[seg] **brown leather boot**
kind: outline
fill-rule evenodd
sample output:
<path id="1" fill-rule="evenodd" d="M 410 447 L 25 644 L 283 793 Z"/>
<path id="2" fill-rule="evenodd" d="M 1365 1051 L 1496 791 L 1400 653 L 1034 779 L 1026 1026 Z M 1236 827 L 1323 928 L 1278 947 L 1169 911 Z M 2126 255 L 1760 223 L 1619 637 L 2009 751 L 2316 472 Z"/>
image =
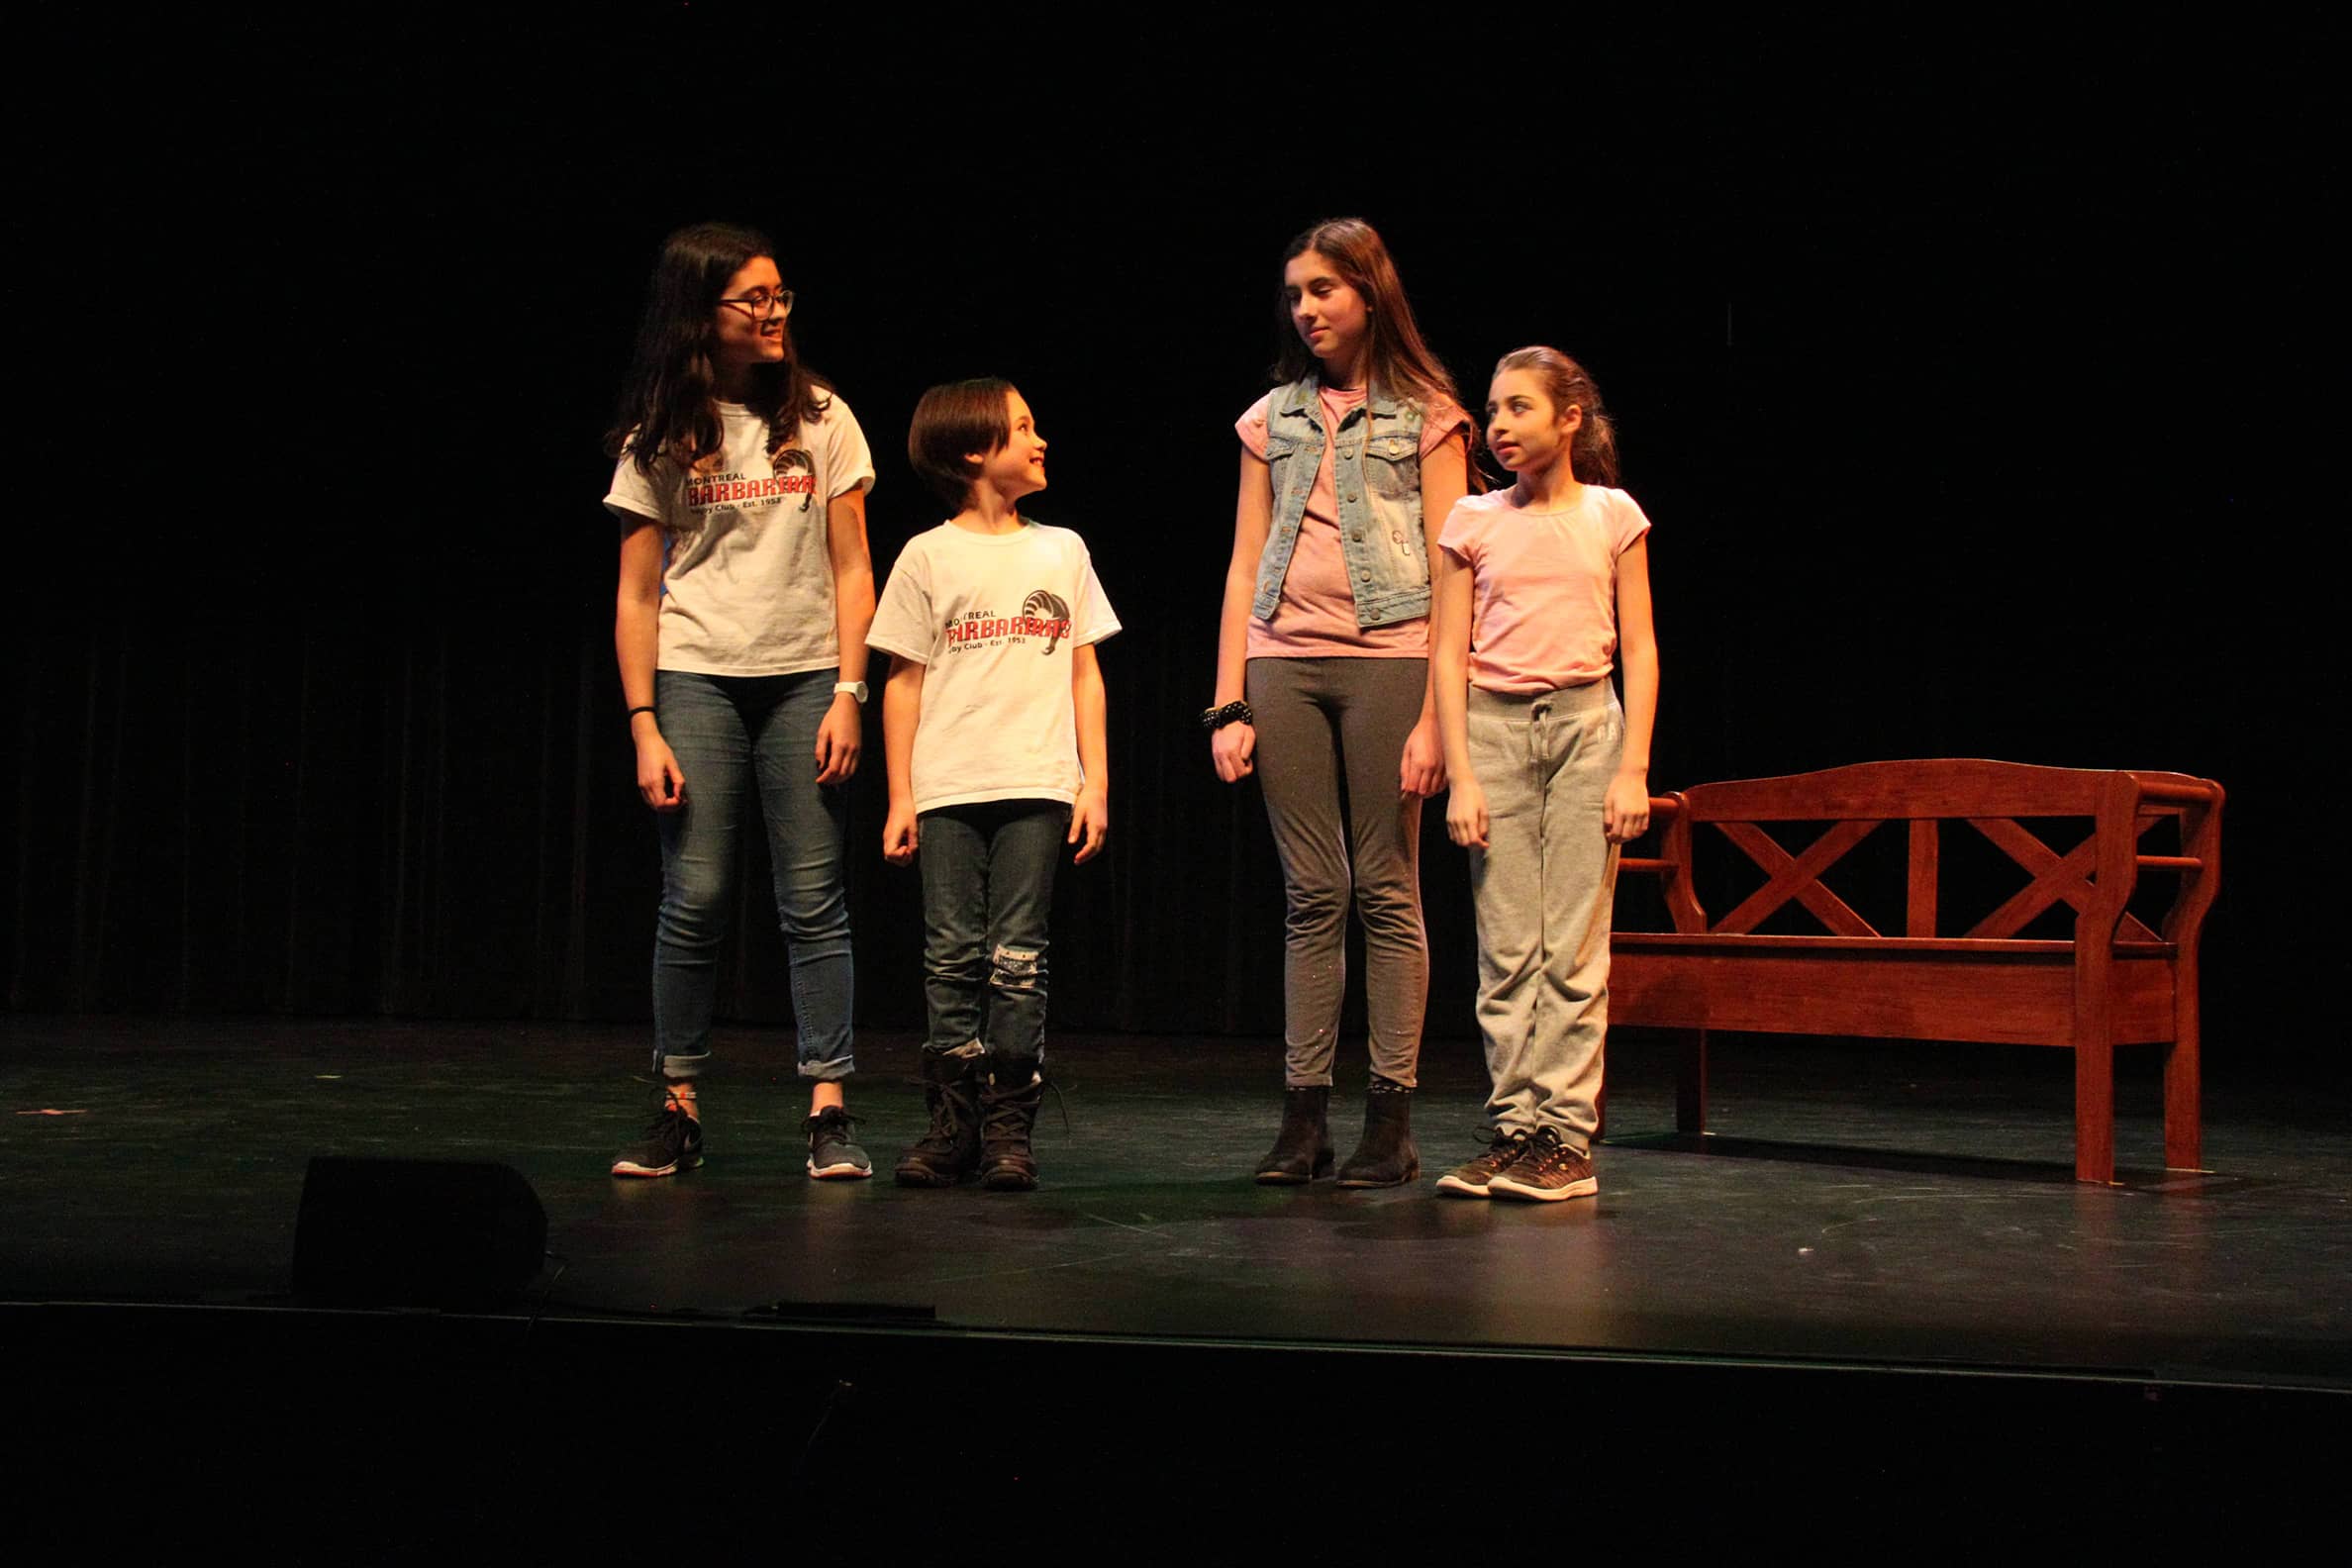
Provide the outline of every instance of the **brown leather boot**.
<path id="1" fill-rule="evenodd" d="M 931 1123 L 927 1132 L 904 1152 L 894 1171 L 897 1184 L 916 1187 L 946 1187 L 971 1178 L 978 1170 L 980 1154 L 979 1082 L 983 1058 L 977 1051 L 970 1055 L 926 1049 L 922 1054 L 921 1071 Z"/>
<path id="2" fill-rule="evenodd" d="M 1338 1171 L 1337 1182 L 1340 1187 L 1373 1188 L 1399 1185 L 1418 1179 L 1421 1161 L 1409 1127 L 1413 1088 L 1374 1074 L 1367 1095 L 1363 1140 Z"/>
<path id="3" fill-rule="evenodd" d="M 1328 1085 L 1286 1087 L 1282 1124 L 1273 1148 L 1259 1161 L 1255 1180 L 1264 1185 L 1302 1185 L 1330 1173 L 1336 1155 L 1327 1125 Z"/>
<path id="4" fill-rule="evenodd" d="M 1045 1088 L 1037 1057 L 992 1057 L 988 1086 L 982 1091 L 979 1170 L 984 1185 L 991 1191 L 1029 1191 L 1037 1187 L 1037 1167 L 1030 1139 Z"/>

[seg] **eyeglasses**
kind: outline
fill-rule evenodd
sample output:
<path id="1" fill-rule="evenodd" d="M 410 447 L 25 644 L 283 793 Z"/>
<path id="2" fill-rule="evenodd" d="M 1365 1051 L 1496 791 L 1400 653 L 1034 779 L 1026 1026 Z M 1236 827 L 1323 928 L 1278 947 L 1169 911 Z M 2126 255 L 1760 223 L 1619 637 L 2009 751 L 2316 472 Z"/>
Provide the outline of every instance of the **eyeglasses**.
<path id="1" fill-rule="evenodd" d="M 718 303 L 742 308 L 755 320 L 765 320 L 772 314 L 788 314 L 793 307 L 795 296 L 793 290 L 785 289 L 772 292 L 762 288 L 741 297 L 721 299 Z"/>

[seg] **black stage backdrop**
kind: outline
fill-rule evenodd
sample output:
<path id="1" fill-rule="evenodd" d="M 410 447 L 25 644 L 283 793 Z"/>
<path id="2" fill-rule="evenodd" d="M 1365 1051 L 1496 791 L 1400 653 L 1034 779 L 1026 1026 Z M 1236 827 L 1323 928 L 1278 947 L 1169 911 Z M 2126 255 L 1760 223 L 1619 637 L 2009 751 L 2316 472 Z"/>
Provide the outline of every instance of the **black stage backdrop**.
<path id="1" fill-rule="evenodd" d="M 1281 886 L 1256 791 L 1218 785 L 1192 716 L 1208 701 L 1236 464 L 1229 422 L 1268 383 L 1280 245 L 1318 217 L 1363 213 L 1390 238 L 1426 331 L 1474 402 L 1497 353 L 1538 340 L 1583 357 L 1619 415 L 1628 486 L 1649 510 L 1664 675 L 1654 787 L 1923 754 L 2209 774 L 2230 790 L 2225 889 L 2206 938 L 2214 1059 L 2296 1051 L 2296 1002 L 2320 971 L 2316 737 L 2331 730 L 2333 569 L 2300 548 L 2302 493 L 2283 464 L 2319 427 L 2303 381 L 2324 318 L 2304 245 L 2317 107 L 2290 67 L 2308 41 L 2238 40 L 2199 52 L 2135 41 L 1716 38 L 1647 54 L 1568 29 L 1445 30 L 1422 50 L 1323 25 L 1172 13 L 1099 42 L 1047 20 L 873 25 L 671 7 L 620 12 L 599 42 L 397 21 L 287 40 L 251 23 L 129 58 L 101 84 L 66 71 L 20 113 L 33 146 L 14 215 L 21 388 L 15 446 L 35 507 L 20 514 L 4 951 L 10 1008 L 586 1019 L 642 1016 L 658 874 L 650 825 L 637 801 L 609 641 L 615 546 L 599 445 L 653 247 L 676 224 L 727 216 L 777 235 L 804 357 L 837 381 L 878 452 L 870 531 L 877 577 L 937 512 L 903 460 L 906 417 L 929 382 L 998 372 L 1021 384 L 1052 444 L 1053 485 L 1032 512 L 1083 531 L 1128 631 L 1107 646 L 1114 778 L 1111 852 L 1062 880 L 1052 969 L 1063 1028 L 1278 1033 Z M 850 856 L 864 1021 L 904 1027 L 920 1016 L 914 875 L 882 864 L 879 720 L 871 717 Z M 1473 954 L 1465 871 L 1432 807 L 1423 840 L 1436 1035 L 1469 1035 Z M 788 1020 L 786 969 L 752 846 L 722 1006 L 743 1021 Z"/>

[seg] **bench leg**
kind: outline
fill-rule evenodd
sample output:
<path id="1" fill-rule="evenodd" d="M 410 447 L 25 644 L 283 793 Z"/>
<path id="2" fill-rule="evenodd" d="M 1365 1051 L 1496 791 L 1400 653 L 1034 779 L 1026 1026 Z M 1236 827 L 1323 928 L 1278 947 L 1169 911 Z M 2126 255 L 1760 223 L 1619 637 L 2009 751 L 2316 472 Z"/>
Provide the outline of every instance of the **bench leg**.
<path id="1" fill-rule="evenodd" d="M 2177 1170 L 2202 1170 L 2201 1065 L 2197 1032 L 2193 1027 L 2166 1048 L 2164 1072 L 2164 1130 L 2166 1167 Z"/>
<path id="2" fill-rule="evenodd" d="M 2080 1181 L 2109 1184 L 2113 1183 L 2113 1052 L 2111 1043 L 2104 1039 L 2094 1042 L 2078 1042 L 2075 1051 L 2076 1079 L 2076 1177 Z"/>
<path id="3" fill-rule="evenodd" d="M 1679 1132 L 1696 1134 L 1705 1132 L 1707 1117 L 1707 1031 L 1703 1029 L 1678 1030 L 1678 1046 L 1676 1127 Z"/>

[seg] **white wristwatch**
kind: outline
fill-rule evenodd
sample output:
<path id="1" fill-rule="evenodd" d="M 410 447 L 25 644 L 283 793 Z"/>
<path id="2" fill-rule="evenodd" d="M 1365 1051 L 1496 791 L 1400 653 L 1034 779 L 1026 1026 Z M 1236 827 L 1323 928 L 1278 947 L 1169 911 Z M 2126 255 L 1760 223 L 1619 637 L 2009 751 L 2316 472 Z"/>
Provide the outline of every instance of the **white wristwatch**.
<path id="1" fill-rule="evenodd" d="M 844 693 L 851 694 L 860 706 L 865 705 L 868 699 L 868 686 L 863 680 L 854 682 L 838 681 L 833 689 L 834 696 Z"/>

